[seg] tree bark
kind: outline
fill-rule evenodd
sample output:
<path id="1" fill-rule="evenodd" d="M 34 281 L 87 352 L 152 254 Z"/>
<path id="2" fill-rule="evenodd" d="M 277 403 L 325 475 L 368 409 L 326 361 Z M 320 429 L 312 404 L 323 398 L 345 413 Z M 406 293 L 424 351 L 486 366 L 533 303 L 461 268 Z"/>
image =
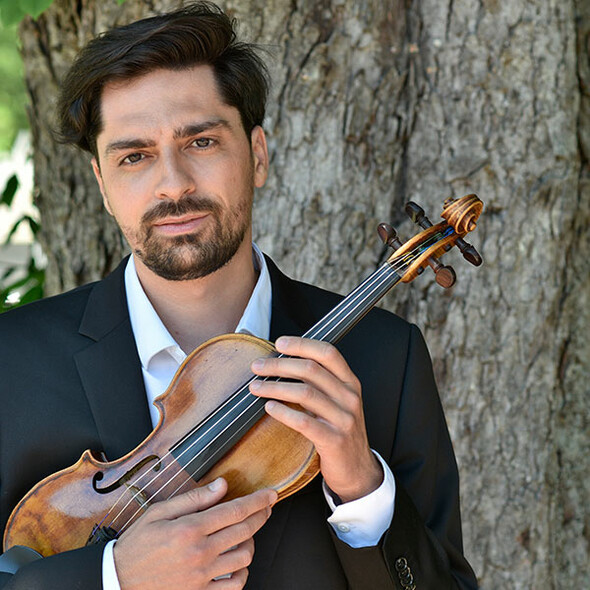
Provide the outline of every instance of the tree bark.
<path id="1" fill-rule="evenodd" d="M 445 198 L 476 192 L 487 205 L 472 240 L 484 257 L 484 266 L 475 270 L 456 253 L 447 256 L 457 268 L 458 284 L 445 293 L 426 275 L 389 295 L 383 305 L 416 323 L 426 332 L 461 472 L 465 549 L 484 588 L 549 589 L 589 587 L 590 505 L 588 435 L 588 384 L 590 380 L 590 277 L 590 7 L 585 0 L 438 1 L 434 0 L 233 0 L 221 4 L 240 20 L 242 35 L 265 46 L 270 56 L 274 87 L 266 124 L 273 166 L 267 186 L 257 195 L 254 212 L 256 240 L 289 275 L 346 293 L 387 256 L 374 231 L 380 221 L 392 222 L 407 238 L 415 231 L 401 213 L 406 200 L 419 201 L 435 221 Z M 48 257 L 48 289 L 51 294 L 103 276 L 117 263 L 126 248 L 105 212 L 86 157 L 55 143 L 51 134 L 53 107 L 60 80 L 77 50 L 91 37 L 110 26 L 182 4 L 167 1 L 59 0 L 36 21 L 24 21 L 21 30 L 35 151 L 36 199 L 42 217 L 42 243 Z"/>

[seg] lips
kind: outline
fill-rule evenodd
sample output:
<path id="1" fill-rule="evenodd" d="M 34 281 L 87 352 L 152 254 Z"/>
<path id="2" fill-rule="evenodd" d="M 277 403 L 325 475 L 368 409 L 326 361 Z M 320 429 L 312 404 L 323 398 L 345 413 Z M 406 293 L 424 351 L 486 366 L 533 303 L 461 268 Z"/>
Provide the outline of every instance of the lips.
<path id="1" fill-rule="evenodd" d="M 169 217 L 155 221 L 151 227 L 160 233 L 171 235 L 186 233 L 193 231 L 200 227 L 209 214 L 201 212 L 202 213 L 186 215 L 179 217 Z"/>

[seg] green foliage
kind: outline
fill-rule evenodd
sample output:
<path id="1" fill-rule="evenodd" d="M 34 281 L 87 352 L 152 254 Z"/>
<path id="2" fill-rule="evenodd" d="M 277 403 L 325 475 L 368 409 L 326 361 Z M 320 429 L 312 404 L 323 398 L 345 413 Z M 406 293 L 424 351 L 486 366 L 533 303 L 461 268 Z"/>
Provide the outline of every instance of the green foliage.
<path id="1" fill-rule="evenodd" d="M 23 73 L 22 61 L 18 51 L 18 42 L 16 27 L 4 27 L 0 26 L 0 78 L 2 82 L 0 86 L 0 152 L 9 151 L 19 130 L 29 128 L 25 110 L 26 97 Z"/>
<path id="2" fill-rule="evenodd" d="M 0 313 L 39 299 L 43 298 L 44 292 L 45 270 L 41 268 L 37 267 L 35 259 L 31 256 L 24 276 L 18 274 L 18 269 L 11 267 L 0 277 Z"/>
<path id="3" fill-rule="evenodd" d="M 4 25 L 12 25 L 17 23 L 27 15 L 36 18 L 53 3 L 53 0 L 0 0 L 0 16 Z"/>
<path id="4" fill-rule="evenodd" d="M 44 287 L 45 273 L 44 269 L 38 267 L 35 258 L 30 256 L 24 276 L 22 270 L 15 267 L 9 267 L 0 277 L 0 313 L 7 310 L 41 298 L 44 294 Z M 0 209 L 3 205 L 10 208 L 19 185 L 18 178 L 14 175 L 9 178 L 0 198 Z M 33 235 L 36 236 L 39 230 L 39 223 L 28 215 L 23 215 L 11 228 L 4 244 L 9 244 L 17 229 L 23 224 L 28 225 Z"/>
<path id="5" fill-rule="evenodd" d="M 0 22 L 7 26 L 19 23 L 25 16 L 29 15 L 36 18 L 53 3 L 54 0 L 0 0 Z M 121 5 L 125 0 L 117 0 L 117 4 Z"/>

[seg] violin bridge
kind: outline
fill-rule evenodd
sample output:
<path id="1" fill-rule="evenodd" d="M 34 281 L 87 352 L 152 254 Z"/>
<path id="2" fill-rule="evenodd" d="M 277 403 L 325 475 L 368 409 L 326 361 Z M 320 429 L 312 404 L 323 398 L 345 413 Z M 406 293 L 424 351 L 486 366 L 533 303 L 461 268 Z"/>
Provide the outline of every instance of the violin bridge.
<path id="1" fill-rule="evenodd" d="M 135 486 L 127 483 L 124 483 L 125 487 L 132 493 L 133 499 L 144 511 L 148 509 L 150 505 L 148 498 L 145 493 Z"/>

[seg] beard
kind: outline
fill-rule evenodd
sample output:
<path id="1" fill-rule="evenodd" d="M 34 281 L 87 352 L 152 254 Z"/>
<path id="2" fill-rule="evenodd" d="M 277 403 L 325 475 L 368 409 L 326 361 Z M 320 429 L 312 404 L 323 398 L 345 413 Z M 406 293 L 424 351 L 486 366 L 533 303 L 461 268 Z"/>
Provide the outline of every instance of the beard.
<path id="1" fill-rule="evenodd" d="M 177 201 L 162 201 L 142 217 L 139 230 L 135 235 L 133 242 L 138 245 L 134 248 L 135 255 L 151 270 L 164 279 L 177 281 L 197 279 L 209 275 L 228 263 L 233 257 L 242 243 L 251 222 L 251 206 L 253 191 L 248 202 L 243 200 L 233 209 L 226 210 L 216 201 L 206 196 L 185 195 Z M 153 223 L 159 219 L 185 215 L 193 212 L 209 214 L 208 227 L 195 233 L 168 237 L 159 235 L 154 231 Z"/>

